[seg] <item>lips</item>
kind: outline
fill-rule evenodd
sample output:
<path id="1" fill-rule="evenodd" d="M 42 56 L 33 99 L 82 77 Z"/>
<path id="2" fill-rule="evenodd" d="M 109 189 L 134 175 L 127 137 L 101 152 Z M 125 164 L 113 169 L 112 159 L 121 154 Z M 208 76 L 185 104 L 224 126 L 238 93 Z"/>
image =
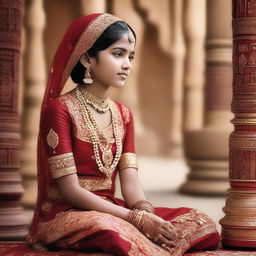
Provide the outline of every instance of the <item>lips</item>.
<path id="1" fill-rule="evenodd" d="M 118 75 L 127 77 L 128 73 L 124 72 L 119 72 L 121 73 L 117 73 Z"/>

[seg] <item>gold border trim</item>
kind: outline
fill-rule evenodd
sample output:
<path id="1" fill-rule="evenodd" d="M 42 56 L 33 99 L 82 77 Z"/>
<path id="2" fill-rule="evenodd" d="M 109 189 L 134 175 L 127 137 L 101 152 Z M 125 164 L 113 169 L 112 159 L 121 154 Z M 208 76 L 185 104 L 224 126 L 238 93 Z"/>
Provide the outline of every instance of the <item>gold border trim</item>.
<path id="1" fill-rule="evenodd" d="M 118 166 L 119 166 L 119 170 L 122 170 L 128 168 L 133 168 L 138 169 L 137 158 L 135 153 L 123 153 L 120 158 Z"/>
<path id="2" fill-rule="evenodd" d="M 74 159 L 73 154 L 74 153 L 71 152 L 67 153 L 55 156 L 48 158 L 48 162 L 49 164 L 50 170 L 54 179 L 71 174 L 76 173 L 76 167 Z"/>

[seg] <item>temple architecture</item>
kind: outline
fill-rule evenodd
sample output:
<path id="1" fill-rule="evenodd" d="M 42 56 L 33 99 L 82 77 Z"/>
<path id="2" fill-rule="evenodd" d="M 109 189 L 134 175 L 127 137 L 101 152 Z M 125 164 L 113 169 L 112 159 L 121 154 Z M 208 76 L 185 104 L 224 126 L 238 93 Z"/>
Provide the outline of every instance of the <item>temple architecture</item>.
<path id="1" fill-rule="evenodd" d="M 181 193 L 203 195 L 225 195 L 230 183 L 225 209 L 225 216 L 222 221 L 224 244 L 231 246 L 255 247 L 256 243 L 255 223 L 256 209 L 255 135 L 256 125 L 255 89 L 256 57 L 256 0 L 233 0 L 233 7 L 230 0 L 87 0 L 74 1 L 62 0 L 1 0 L 0 5 L 0 239 L 21 239 L 25 237 L 29 221 L 25 216 L 23 209 L 34 209 L 37 193 L 36 170 L 36 146 L 39 122 L 40 106 L 52 57 L 68 25 L 76 18 L 94 12 L 108 12 L 118 16 L 131 25 L 137 34 L 136 55 L 132 72 L 123 90 L 111 92 L 113 98 L 121 101 L 132 109 L 135 118 L 137 155 L 185 159 L 189 169 L 187 179 L 180 189 Z M 232 97 L 232 8 L 233 12 L 233 102 Z M 69 79 L 63 92 L 70 90 L 75 86 Z M 166 172 L 176 171 L 170 169 Z"/>
<path id="2" fill-rule="evenodd" d="M 20 165 L 21 146 L 20 125 L 21 124 L 18 113 L 18 104 L 20 81 L 21 42 L 22 23 L 23 15 L 23 2 L 20 0 L 14 1 L 1 1 L 0 4 L 0 239 L 8 240 L 15 239 L 23 239 L 27 232 L 28 220 L 25 216 L 20 200 L 24 191 L 21 184 Z"/>

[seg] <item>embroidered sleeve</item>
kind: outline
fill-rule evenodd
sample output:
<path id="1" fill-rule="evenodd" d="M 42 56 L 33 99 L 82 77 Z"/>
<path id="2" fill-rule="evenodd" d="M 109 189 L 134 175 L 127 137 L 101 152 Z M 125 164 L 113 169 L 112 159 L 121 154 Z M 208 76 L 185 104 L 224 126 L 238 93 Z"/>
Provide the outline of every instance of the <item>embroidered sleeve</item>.
<path id="1" fill-rule="evenodd" d="M 54 179 L 71 174 L 76 173 L 76 168 L 74 159 L 73 154 L 71 151 L 70 153 L 66 153 L 64 154 L 55 156 L 48 158 L 48 162 L 49 164 L 50 170 Z"/>
<path id="2" fill-rule="evenodd" d="M 45 148 L 45 151 L 47 155 L 49 171 L 50 171 L 54 179 L 71 174 L 76 173 L 76 167 L 72 151 L 72 142 L 73 138 L 72 132 L 73 126 L 72 119 L 65 104 L 63 104 L 58 98 L 48 105 L 44 111 L 43 116 L 41 123 L 41 137 L 43 140 Z"/>
<path id="3" fill-rule="evenodd" d="M 122 170 L 128 168 L 133 168 L 138 169 L 136 154 L 134 153 L 123 153 L 121 156 L 121 157 L 119 161 L 119 170 Z"/>
<path id="4" fill-rule="evenodd" d="M 41 123 L 40 131 L 42 135 L 44 142 L 46 151 L 49 157 L 55 156 L 57 155 L 61 155 L 68 152 L 72 152 L 72 120 L 70 115 L 66 106 L 57 99 L 48 106 L 43 113 L 43 117 Z"/>

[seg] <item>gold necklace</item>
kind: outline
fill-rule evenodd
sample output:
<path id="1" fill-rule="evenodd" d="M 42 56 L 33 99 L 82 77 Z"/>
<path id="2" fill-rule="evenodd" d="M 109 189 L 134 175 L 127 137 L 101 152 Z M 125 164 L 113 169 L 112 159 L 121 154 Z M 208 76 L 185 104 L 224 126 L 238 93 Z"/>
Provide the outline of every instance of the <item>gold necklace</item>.
<path id="1" fill-rule="evenodd" d="M 114 132 L 114 136 L 116 145 L 116 153 L 114 159 L 113 157 L 111 161 L 105 156 L 110 152 L 106 152 L 112 149 L 106 149 L 105 145 L 102 145 L 99 138 L 102 133 L 97 125 L 91 113 L 81 92 L 80 88 L 76 88 L 76 95 L 79 102 L 82 108 L 82 115 L 90 135 L 92 141 L 94 154 L 96 162 L 100 171 L 104 173 L 109 178 L 115 169 L 120 159 L 122 151 L 122 140 L 118 133 L 117 125 L 111 104 L 109 104 L 109 108 L 110 110 L 113 128 Z M 99 152 L 100 148 L 102 152 L 102 160 L 101 160 Z M 102 162 L 103 159 L 103 163 Z"/>
<path id="2" fill-rule="evenodd" d="M 109 97 L 108 97 L 105 99 L 101 99 L 96 96 L 88 91 L 83 87 L 80 87 L 80 91 L 81 91 L 85 99 L 87 104 L 94 108 L 98 113 L 106 113 L 109 109 Z"/>

